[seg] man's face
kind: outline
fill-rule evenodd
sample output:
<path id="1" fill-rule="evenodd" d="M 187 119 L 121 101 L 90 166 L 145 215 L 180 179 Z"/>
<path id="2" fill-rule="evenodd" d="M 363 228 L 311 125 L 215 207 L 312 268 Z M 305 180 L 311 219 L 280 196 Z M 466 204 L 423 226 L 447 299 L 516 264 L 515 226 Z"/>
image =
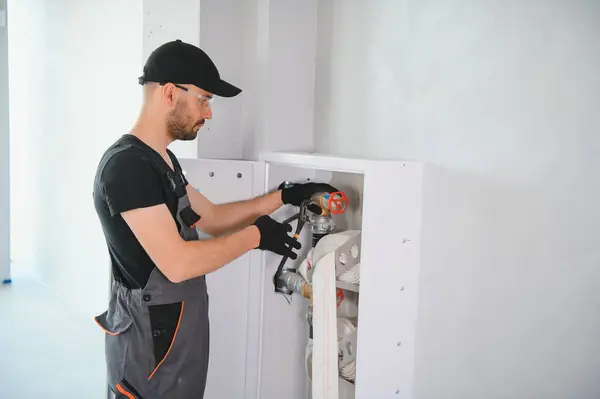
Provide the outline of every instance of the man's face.
<path id="1" fill-rule="evenodd" d="M 194 140 L 197 136 L 199 130 L 204 124 L 207 119 L 212 119 L 212 114 L 211 105 L 204 99 L 199 98 L 198 96 L 212 97 L 211 93 L 209 93 L 197 87 L 189 85 L 185 85 L 188 91 L 176 87 L 175 91 L 179 91 L 175 106 L 167 115 L 166 120 L 168 132 L 174 140 Z"/>

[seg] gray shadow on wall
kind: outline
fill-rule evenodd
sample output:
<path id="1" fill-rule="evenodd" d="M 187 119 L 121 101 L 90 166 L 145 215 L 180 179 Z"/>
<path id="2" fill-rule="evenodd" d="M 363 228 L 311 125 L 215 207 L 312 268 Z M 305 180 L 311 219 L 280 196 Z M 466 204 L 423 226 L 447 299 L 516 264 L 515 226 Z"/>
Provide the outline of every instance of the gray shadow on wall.
<path id="1" fill-rule="evenodd" d="M 369 2 L 341 2 L 330 0 L 323 0 L 318 3 L 317 46 L 315 73 L 314 146 L 317 151 L 346 155 L 363 155 L 368 142 L 368 108 L 365 104 L 369 101 L 368 93 L 369 75 L 366 73 L 369 61 L 366 57 L 369 45 L 368 19 L 372 13 Z M 357 24 L 356 20 L 363 21 Z"/>

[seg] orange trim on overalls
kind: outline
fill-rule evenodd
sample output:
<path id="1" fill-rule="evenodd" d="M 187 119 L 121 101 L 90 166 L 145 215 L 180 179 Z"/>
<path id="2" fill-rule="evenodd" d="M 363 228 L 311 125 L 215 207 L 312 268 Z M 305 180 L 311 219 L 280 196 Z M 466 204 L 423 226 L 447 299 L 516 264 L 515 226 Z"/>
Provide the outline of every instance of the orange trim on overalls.
<path id="1" fill-rule="evenodd" d="M 117 390 L 122 394 L 124 395 L 129 399 L 135 399 L 135 397 L 129 392 L 124 389 L 121 384 L 118 383 L 116 386 Z"/>
<path id="2" fill-rule="evenodd" d="M 148 380 L 150 380 L 168 356 L 174 344 L 176 339 L 177 333 L 179 329 L 184 309 L 184 302 L 186 301 L 182 301 L 180 315 L 172 341 L 167 352 L 161 361 L 156 367 L 153 371 L 148 378 Z"/>
<path id="3" fill-rule="evenodd" d="M 120 334 L 120 332 L 116 332 L 116 333 L 110 331 L 105 328 L 99 323 L 97 319 L 94 319 L 94 320 L 103 331 L 110 335 L 115 336 Z"/>

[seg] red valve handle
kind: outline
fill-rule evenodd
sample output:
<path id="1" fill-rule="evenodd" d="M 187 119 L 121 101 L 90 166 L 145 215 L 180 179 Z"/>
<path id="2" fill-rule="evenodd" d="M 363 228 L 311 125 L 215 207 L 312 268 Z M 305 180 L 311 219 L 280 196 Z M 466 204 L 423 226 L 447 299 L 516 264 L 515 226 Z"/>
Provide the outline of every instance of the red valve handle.
<path id="1" fill-rule="evenodd" d="M 329 198 L 327 204 L 329 211 L 333 214 L 340 214 L 344 213 L 348 205 L 349 201 L 345 193 L 340 191 L 341 192 L 334 192 L 330 193 Z"/>

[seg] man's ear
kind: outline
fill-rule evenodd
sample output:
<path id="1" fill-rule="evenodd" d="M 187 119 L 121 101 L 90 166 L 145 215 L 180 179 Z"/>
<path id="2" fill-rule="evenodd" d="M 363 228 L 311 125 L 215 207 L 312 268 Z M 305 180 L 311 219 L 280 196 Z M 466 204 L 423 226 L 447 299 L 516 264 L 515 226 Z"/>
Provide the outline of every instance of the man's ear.
<path id="1" fill-rule="evenodd" d="M 176 103 L 175 92 L 175 87 L 174 85 L 170 83 L 166 83 L 162 88 L 162 95 L 164 103 L 169 107 L 174 107 Z"/>

